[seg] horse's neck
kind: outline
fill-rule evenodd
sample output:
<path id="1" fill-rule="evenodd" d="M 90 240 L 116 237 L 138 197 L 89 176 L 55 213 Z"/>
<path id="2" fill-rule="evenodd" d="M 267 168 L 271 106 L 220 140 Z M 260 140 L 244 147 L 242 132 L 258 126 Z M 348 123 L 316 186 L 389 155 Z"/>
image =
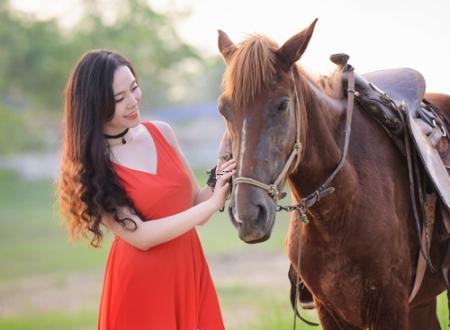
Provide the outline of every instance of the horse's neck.
<path id="1" fill-rule="evenodd" d="M 302 116 L 307 118 L 304 128 L 306 132 L 306 145 L 302 161 L 298 169 L 290 178 L 293 187 L 297 195 L 304 197 L 313 192 L 322 185 L 335 169 L 341 159 L 344 138 L 346 103 L 342 100 L 336 100 L 329 97 L 317 87 L 310 83 L 308 83 L 307 97 L 311 100 L 317 100 L 308 102 L 308 106 Z M 350 165 L 346 163 L 331 183 L 338 191 L 328 196 L 313 207 L 319 216 L 334 217 L 340 217 L 345 210 L 345 204 L 351 201 L 351 191 L 354 187 L 353 172 Z"/>

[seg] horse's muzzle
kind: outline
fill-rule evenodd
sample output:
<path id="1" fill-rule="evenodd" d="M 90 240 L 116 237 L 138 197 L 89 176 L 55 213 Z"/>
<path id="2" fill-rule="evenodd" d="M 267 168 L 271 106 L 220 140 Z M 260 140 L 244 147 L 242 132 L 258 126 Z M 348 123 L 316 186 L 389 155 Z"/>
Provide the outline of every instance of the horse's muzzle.
<path id="1" fill-rule="evenodd" d="M 242 204 L 238 207 L 232 202 L 228 209 L 229 216 L 231 221 L 238 231 L 241 240 L 249 244 L 262 242 L 267 240 L 270 238 L 275 218 L 275 204 L 271 198 L 267 197 L 268 198 L 260 199 L 255 203 L 248 203 Z"/>

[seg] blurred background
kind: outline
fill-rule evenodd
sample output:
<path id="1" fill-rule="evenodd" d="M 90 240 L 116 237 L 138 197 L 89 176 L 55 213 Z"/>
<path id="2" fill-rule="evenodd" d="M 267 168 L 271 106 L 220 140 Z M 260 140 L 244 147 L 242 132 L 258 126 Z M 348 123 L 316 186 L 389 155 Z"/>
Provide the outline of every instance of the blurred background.
<path id="1" fill-rule="evenodd" d="M 327 74 L 334 68 L 327 59 L 331 53 L 344 52 L 351 54 L 350 61 L 359 72 L 402 66 L 412 67 L 424 73 L 430 90 L 449 94 L 450 22 L 447 17 L 450 7 L 448 0 L 436 0 L 427 4 L 414 0 L 407 3 L 383 0 L 375 2 L 343 0 L 338 2 L 329 0 L 312 2 L 283 0 L 274 1 L 140 0 L 68 0 L 64 1 L 0 0 L 0 329 L 95 329 L 103 272 L 111 237 L 107 238 L 100 249 L 92 249 L 87 242 L 70 243 L 60 222 L 55 200 L 55 182 L 58 174 L 64 87 L 74 63 L 85 51 L 95 48 L 113 49 L 127 56 L 135 66 L 144 96 L 142 111 L 144 120 L 164 120 L 171 124 L 201 183 L 205 184 L 205 170 L 215 163 L 217 146 L 223 131 L 223 121 L 216 111 L 216 99 L 221 89 L 221 77 L 225 67 L 216 47 L 217 29 L 224 29 L 236 43 L 250 33 L 265 34 L 281 44 L 319 16 L 319 23 L 302 63 L 312 74 Z M 289 303 L 288 262 L 284 252 L 284 238 L 288 221 L 287 214 L 279 214 L 271 240 L 257 245 L 246 245 L 239 240 L 236 232 L 224 214 L 219 214 L 199 230 L 218 291 L 227 329 L 290 329 L 293 318 Z M 440 297 L 439 313 L 442 324 L 446 324 L 447 310 L 444 297 Z M 315 312 L 307 312 L 309 319 L 316 320 Z"/>

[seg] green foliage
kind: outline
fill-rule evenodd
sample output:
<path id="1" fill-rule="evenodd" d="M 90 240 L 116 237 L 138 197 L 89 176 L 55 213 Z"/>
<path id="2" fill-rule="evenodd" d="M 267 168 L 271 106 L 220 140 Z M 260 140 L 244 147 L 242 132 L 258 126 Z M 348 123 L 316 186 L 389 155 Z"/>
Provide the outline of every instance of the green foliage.
<path id="1" fill-rule="evenodd" d="M 175 30 L 173 20 L 181 18 L 175 14 L 172 18 L 157 13 L 149 7 L 147 2 L 143 0 L 135 0 L 127 1 L 123 0 L 116 3 L 113 22 L 109 22 L 98 2 L 85 1 L 86 14 L 73 31 L 77 36 L 77 41 L 83 50 L 105 48 L 116 50 L 129 58 L 136 68 L 142 88 L 145 93 L 144 101 L 151 105 L 159 105 L 168 103 L 168 99 L 172 97 L 171 93 L 171 85 L 188 84 L 189 75 L 185 69 L 188 63 L 201 61 L 195 50 L 180 39 Z"/>
<path id="2" fill-rule="evenodd" d="M 62 102 L 62 90 L 73 60 L 73 50 L 61 36 L 55 20 L 45 21 L 37 21 L 22 17 L 7 8 L 0 11 L 0 93 L 2 103 L 12 108 L 27 109 L 60 109 Z"/>
<path id="3" fill-rule="evenodd" d="M 181 40 L 175 29 L 175 22 L 184 18 L 176 12 L 165 15 L 155 12 L 145 0 L 118 0 L 112 5 L 105 1 L 99 0 L 92 1 L 81 0 L 83 14 L 77 23 L 69 28 L 62 28 L 59 19 L 40 20 L 35 17 L 13 9 L 8 1 L 0 1 L 0 129 L 0 154 L 37 150 L 58 140 L 58 135 L 63 110 L 63 92 L 71 70 L 82 54 L 89 50 L 102 48 L 115 50 L 129 58 L 134 65 L 144 94 L 143 109 L 172 104 L 185 104 L 214 100 L 220 89 L 219 80 L 224 67 L 221 59 L 204 60 L 196 50 Z"/>
<path id="4" fill-rule="evenodd" d="M 105 9 L 112 9 L 103 1 L 83 1 L 84 14 L 77 24 L 68 30 L 63 30 L 56 19 L 42 21 L 13 10 L 5 2 L 0 8 L 0 102 L 10 108 L 18 108 L 30 111 L 42 110 L 49 111 L 61 111 L 63 100 L 63 90 L 71 69 L 79 57 L 87 50 L 101 48 L 113 49 L 130 58 L 136 67 L 143 88 L 146 93 L 145 99 L 148 104 L 157 105 L 168 103 L 171 96 L 169 82 L 176 84 L 183 76 L 185 62 L 201 60 L 195 50 L 180 39 L 175 31 L 173 20 L 179 16 L 167 17 L 153 11 L 144 0 L 126 0 L 116 1 L 113 13 L 105 14 Z"/>
<path id="5" fill-rule="evenodd" d="M 24 113 L 19 113 L 11 111 L 0 105 L 0 155 L 9 154 L 24 150 L 41 150 L 44 146 L 44 142 L 41 134 L 38 134 L 38 129 L 33 125 L 33 121 L 26 117 Z"/>

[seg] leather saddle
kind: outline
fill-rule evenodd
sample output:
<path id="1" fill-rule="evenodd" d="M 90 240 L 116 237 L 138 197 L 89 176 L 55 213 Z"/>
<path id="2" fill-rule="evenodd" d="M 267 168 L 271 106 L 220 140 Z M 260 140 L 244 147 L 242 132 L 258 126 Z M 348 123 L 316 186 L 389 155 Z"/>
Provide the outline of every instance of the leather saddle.
<path id="1" fill-rule="evenodd" d="M 397 69 L 377 71 L 363 75 L 361 81 L 364 79 L 381 90 L 386 92 L 396 104 L 400 106 L 403 111 L 410 134 L 423 165 L 437 192 L 440 198 L 450 211 L 450 177 L 440 155 L 435 147 L 417 121 L 422 121 L 421 111 L 427 111 L 422 109 L 422 105 L 425 92 L 425 81 L 422 75 L 418 72 L 411 69 L 405 68 L 403 69 Z M 359 87 L 365 86 L 362 83 Z M 357 90 L 359 85 L 356 85 Z"/>
<path id="2" fill-rule="evenodd" d="M 425 91 L 425 81 L 422 75 L 418 72 L 409 68 L 402 68 L 398 69 L 382 70 L 364 74 L 360 79 L 360 84 L 356 83 L 356 88 L 360 87 L 364 91 L 363 87 L 366 83 L 362 80 L 366 80 L 368 84 L 371 84 L 377 87 L 382 91 L 384 91 L 395 101 L 399 103 L 404 101 L 406 104 L 406 110 L 409 112 L 415 113 L 420 106 L 424 97 Z"/>
<path id="3" fill-rule="evenodd" d="M 443 204 L 450 210 L 450 176 L 443 159 L 446 154 L 450 153 L 449 148 L 440 154 L 436 148 L 436 140 L 434 144 L 423 125 L 428 123 L 424 120 L 432 107 L 431 105 L 424 103 L 425 87 L 425 80 L 419 72 L 409 68 L 382 70 L 360 75 L 355 74 L 355 99 L 364 108 L 369 111 L 382 126 L 402 152 L 405 153 L 403 140 L 398 138 L 405 134 L 409 134 L 426 172 Z M 348 68 L 348 54 L 335 54 L 330 59 L 339 66 L 343 72 L 343 81 L 345 89 L 348 85 L 346 72 Z M 436 129 L 430 128 L 432 132 L 442 131 L 441 138 L 446 138 L 450 143 L 449 129 L 445 124 L 445 120 L 435 112 L 429 121 L 436 126 L 436 119 L 440 119 L 440 126 Z"/>

